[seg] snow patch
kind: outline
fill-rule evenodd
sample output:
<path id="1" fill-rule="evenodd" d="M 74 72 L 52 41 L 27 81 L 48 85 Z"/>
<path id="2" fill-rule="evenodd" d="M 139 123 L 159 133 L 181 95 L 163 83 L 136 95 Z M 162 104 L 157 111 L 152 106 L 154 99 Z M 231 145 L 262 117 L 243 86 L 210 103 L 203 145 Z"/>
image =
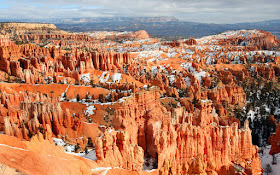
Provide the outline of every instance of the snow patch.
<path id="1" fill-rule="evenodd" d="M 95 150 L 93 150 L 91 151 L 87 154 L 83 157 L 94 161 L 98 160 L 97 159 Z"/>
<path id="2" fill-rule="evenodd" d="M 81 77 L 81 80 L 85 81 L 83 82 L 88 82 L 89 84 L 90 80 L 90 73 L 86 73 L 88 74 L 81 74 L 80 79 Z"/>
<path id="3" fill-rule="evenodd" d="M 200 85 L 202 82 L 202 78 L 205 77 L 206 77 L 206 72 L 201 70 L 197 71 L 196 70 L 192 65 L 192 63 L 188 62 L 186 63 L 182 63 L 181 66 L 182 67 L 186 69 L 195 76 L 195 78 L 199 81 Z M 188 82 L 188 79 L 184 80 L 186 81 L 187 80 Z M 186 83 L 187 85 L 187 82 Z"/>
<path id="4" fill-rule="evenodd" d="M 276 160 L 276 164 L 272 164 L 273 158 L 273 156 L 269 154 L 270 148 L 271 150 L 271 145 L 263 147 L 262 146 L 263 153 L 260 153 L 259 155 L 261 159 L 261 164 L 263 169 L 265 169 L 267 164 L 271 164 L 270 165 L 272 169 L 272 172 L 268 174 L 271 175 L 279 175 L 280 169 L 280 153 L 276 154 L 275 153 Z"/>
<path id="5" fill-rule="evenodd" d="M 120 82 L 122 78 L 121 79 L 122 74 L 120 73 L 114 73 L 116 74 L 112 75 L 112 79 L 113 83 L 118 82 L 116 83 L 120 83 Z"/>
<path id="6" fill-rule="evenodd" d="M 86 108 L 85 115 L 90 116 L 94 114 L 96 114 L 92 111 L 95 110 L 97 109 L 93 106 L 95 105 L 90 105 L 92 106 L 89 106 Z"/>
<path id="7" fill-rule="evenodd" d="M 100 77 L 99 79 L 100 83 L 106 83 L 110 77 L 110 73 L 106 71 L 104 71 Z M 108 73 L 108 74 L 107 75 L 107 73 Z"/>

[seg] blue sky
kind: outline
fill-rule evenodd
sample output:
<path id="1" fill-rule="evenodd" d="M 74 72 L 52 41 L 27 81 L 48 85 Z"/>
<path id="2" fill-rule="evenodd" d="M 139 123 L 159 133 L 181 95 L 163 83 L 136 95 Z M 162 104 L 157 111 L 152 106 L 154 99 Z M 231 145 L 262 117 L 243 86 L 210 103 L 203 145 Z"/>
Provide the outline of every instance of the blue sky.
<path id="1" fill-rule="evenodd" d="M 88 17 L 112 17 L 116 16 L 133 17 L 142 17 L 147 16 L 151 17 L 156 16 L 173 16 L 181 20 L 196 22 L 219 23 L 227 23 L 250 22 L 261 21 L 275 19 L 280 19 L 280 5 L 279 0 L 235 0 L 233 1 L 223 0 L 144 0 L 81 0 L 13 0 L 0 0 L 0 19 L 22 19 L 26 18 L 31 19 L 61 18 Z"/>

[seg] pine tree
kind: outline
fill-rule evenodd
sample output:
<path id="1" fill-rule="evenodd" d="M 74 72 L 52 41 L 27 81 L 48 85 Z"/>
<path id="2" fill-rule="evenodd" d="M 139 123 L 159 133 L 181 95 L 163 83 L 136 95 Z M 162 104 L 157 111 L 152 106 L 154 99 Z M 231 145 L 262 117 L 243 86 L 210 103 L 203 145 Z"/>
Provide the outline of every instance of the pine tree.
<path id="1" fill-rule="evenodd" d="M 267 164 L 264 170 L 264 172 L 268 173 L 267 174 L 267 175 L 272 172 L 272 169 L 270 164 Z"/>
<path id="2" fill-rule="evenodd" d="M 75 152 L 77 152 L 80 148 L 80 146 L 78 142 L 75 146 Z"/>
<path id="3" fill-rule="evenodd" d="M 276 158 L 275 154 L 271 155 L 273 156 L 273 160 L 272 163 L 273 165 L 277 164 L 277 156 Z"/>
<path id="4" fill-rule="evenodd" d="M 195 105 L 199 100 L 194 96 L 192 103 L 193 104 Z"/>
<path id="5" fill-rule="evenodd" d="M 102 104 L 104 101 L 104 95 L 103 94 L 99 94 L 99 100 Z"/>
<path id="6" fill-rule="evenodd" d="M 80 97 L 78 93 L 76 97 L 77 102 L 79 102 L 80 101 Z"/>

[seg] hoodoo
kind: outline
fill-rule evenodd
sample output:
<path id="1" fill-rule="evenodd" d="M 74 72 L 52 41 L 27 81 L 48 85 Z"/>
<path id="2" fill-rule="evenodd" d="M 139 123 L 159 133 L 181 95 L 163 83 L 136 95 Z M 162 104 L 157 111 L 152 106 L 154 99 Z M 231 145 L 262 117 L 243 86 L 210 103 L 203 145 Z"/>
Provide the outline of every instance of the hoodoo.
<path id="1" fill-rule="evenodd" d="M 257 175 L 263 172 L 260 153 L 267 142 L 271 144 L 270 154 L 278 154 L 280 150 L 279 145 L 280 127 L 276 127 L 279 114 L 279 77 L 280 73 L 279 60 L 279 51 L 269 51 L 279 47 L 279 41 L 271 33 L 260 30 L 248 30 L 228 31 L 220 34 L 194 39 L 184 39 L 168 41 L 153 37 L 143 30 L 131 32 L 103 31 L 72 33 L 58 29 L 54 24 L 36 23 L 12 23 L 0 23 L 0 155 L 1 173 L 6 170 L 15 174 L 82 174 L 86 175 L 115 174 L 167 175 L 196 174 L 220 175 L 231 174 Z"/>

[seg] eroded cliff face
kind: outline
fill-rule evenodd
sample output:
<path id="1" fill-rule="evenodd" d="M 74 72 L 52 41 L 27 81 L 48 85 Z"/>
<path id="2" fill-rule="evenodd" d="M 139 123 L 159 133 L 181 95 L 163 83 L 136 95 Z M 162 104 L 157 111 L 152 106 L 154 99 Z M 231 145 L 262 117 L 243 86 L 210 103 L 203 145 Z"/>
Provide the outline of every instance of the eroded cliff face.
<path id="1" fill-rule="evenodd" d="M 144 162 L 152 160 L 149 166 L 158 169 L 160 174 L 179 174 L 184 173 L 193 174 L 198 172 L 203 173 L 207 173 L 211 172 L 220 174 L 233 172 L 232 167 L 239 166 L 243 167 L 245 171 L 255 174 L 261 171 L 260 162 L 258 155 L 258 148 L 252 145 L 251 131 L 248 127 L 248 123 L 245 123 L 244 129 L 238 129 L 238 124 L 234 123 L 229 126 L 222 126 L 218 125 L 220 118 L 216 113 L 211 100 L 200 100 L 193 112 L 188 113 L 184 107 L 177 107 L 169 111 L 162 105 L 159 100 L 160 94 L 158 88 L 151 88 L 151 91 L 143 91 L 126 98 L 115 106 L 117 108 L 112 123 L 115 129 L 104 129 L 100 137 L 95 138 L 95 149 L 98 165 L 104 167 L 118 167 L 134 171 L 140 171 L 147 168 Z M 37 134 L 44 133 L 46 139 L 51 139 L 52 134 L 62 138 L 73 144 L 79 143 L 82 146 L 87 144 L 87 137 L 80 138 L 85 131 L 84 124 L 79 116 L 73 117 L 68 109 L 63 112 L 57 99 L 51 99 L 41 94 L 21 93 L 18 95 L 12 95 L 4 93 L 1 94 L 1 103 L 5 105 L 1 110 L 5 116 L 3 125 L 5 134 L 27 140 Z M 20 110 L 14 110 L 12 106 L 19 105 Z"/>
<path id="2" fill-rule="evenodd" d="M 193 113 L 189 113 L 182 107 L 175 108 L 170 112 L 163 107 L 158 100 L 159 94 L 157 90 L 153 90 L 149 92 L 140 92 L 126 99 L 117 110 L 113 123 L 118 132 L 116 137 L 114 133 L 105 132 L 103 139 L 99 138 L 95 141 L 99 144 L 97 151 L 101 146 L 105 150 L 107 155 L 111 155 L 113 158 L 106 158 L 103 153 L 105 151 L 97 152 L 98 160 L 110 162 L 113 167 L 117 162 L 113 160 L 119 157 L 119 145 L 127 144 L 127 145 L 139 145 L 137 149 L 143 154 L 143 149 L 145 154 L 145 159 L 157 160 L 153 163 L 160 170 L 160 174 L 186 174 L 203 173 L 215 172 L 219 174 L 228 173 L 234 173 L 233 167 L 239 166 L 243 167 L 245 172 L 254 174 L 258 174 L 261 170 L 260 159 L 258 155 L 258 147 L 252 145 L 251 132 L 246 121 L 243 129 L 238 129 L 238 124 L 234 123 L 229 126 L 218 126 L 219 117 L 216 113 L 211 101 L 200 101 L 200 108 L 197 108 Z M 143 160 L 134 163 L 136 164 L 132 167 L 142 167 Z M 203 156 L 205 157 L 199 159 L 197 164 L 194 160 L 198 157 Z M 113 136 L 115 143 L 111 144 Z M 119 141 L 120 134 L 123 139 Z M 134 168 L 125 167 L 133 170 Z M 116 151 L 118 153 L 109 153 Z"/>
<path id="3" fill-rule="evenodd" d="M 11 75 L 16 77 L 28 84 L 42 83 L 44 79 L 50 77 L 58 81 L 56 75 L 62 75 L 66 77 L 69 77 L 79 82 L 80 80 L 80 75 L 93 69 L 105 71 L 109 70 L 114 71 L 121 70 L 120 68 L 124 65 L 130 64 L 131 58 L 129 53 L 101 52 L 96 52 L 98 51 L 87 53 L 78 51 L 64 52 L 54 47 L 50 48 L 43 48 L 32 44 L 16 45 L 13 45 L 6 46 L 0 46 L 0 69 Z M 44 72 L 42 75 L 42 71 Z"/>
<path id="4" fill-rule="evenodd" d="M 49 97 L 42 94 L 35 94 L 23 92 L 18 94 L 6 94 L 6 91 L 0 94 L 1 99 L 1 103 L 5 105 L 2 108 L 2 116 L 4 120 L 1 127 L 3 127 L 5 135 L 13 136 L 17 137 L 21 139 L 30 140 L 31 137 L 39 132 L 46 133 L 47 129 L 47 126 L 49 126 L 51 130 L 51 135 L 53 134 L 60 138 L 63 138 L 74 144 L 78 143 L 83 146 L 87 143 L 87 137 L 84 137 L 83 134 L 86 124 L 80 120 L 82 116 L 76 115 L 75 117 L 70 113 L 69 109 L 62 110 L 58 99 L 49 98 Z M 18 110 L 17 105 L 19 108 Z"/>
<path id="5" fill-rule="evenodd" d="M 227 32 L 217 35 L 194 39 L 163 42 L 148 35 L 146 31 L 128 32 L 96 32 L 75 34 L 61 31 L 51 26 L 37 25 L 26 27 L 22 24 L 9 26 L 3 29 L 13 28 L 12 33 L 6 33 L 4 37 L 0 37 L 0 80 L 7 82 L 0 84 L 0 130 L 9 138 L 18 138 L 16 147 L 35 152 L 28 156 L 45 158 L 40 163 L 48 163 L 52 162 L 43 156 L 37 146 L 47 142 L 53 146 L 52 137 L 59 139 L 75 149 L 70 153 L 81 155 L 88 151 L 91 160 L 87 160 L 85 164 L 80 162 L 75 166 L 79 171 L 64 165 L 64 159 L 60 160 L 67 171 L 82 174 L 211 174 L 258 174 L 262 172 L 257 146 L 252 145 L 252 136 L 247 122 L 235 115 L 237 110 L 249 111 L 253 108 L 248 108 L 244 85 L 247 80 L 277 83 L 280 73 L 278 52 L 259 50 L 274 48 L 279 43 L 272 34 L 256 30 Z M 6 159 L 3 163 L 15 168 L 20 167 L 21 173 L 30 171 Z M 271 138 L 272 143 L 277 145 L 278 130 Z M 1 143 L 7 144 L 5 139 L 0 137 Z M 279 149 L 272 146 L 274 152 Z M 66 155 L 59 153 L 57 157 Z M 27 147 L 20 144 L 25 142 Z M 49 153 L 47 149 L 42 151 Z M 84 157 L 78 159 L 84 161 Z"/>
<path id="6" fill-rule="evenodd" d="M 128 138 L 128 134 L 123 131 L 116 131 L 106 130 L 104 134 L 100 137 L 96 138 L 95 142 L 95 146 L 97 161 L 97 163 L 101 165 L 101 166 L 105 166 L 118 167 L 134 171 L 141 171 L 143 168 L 144 158 L 143 160 L 144 154 L 144 152 L 142 148 L 136 144 L 130 144 Z"/>

